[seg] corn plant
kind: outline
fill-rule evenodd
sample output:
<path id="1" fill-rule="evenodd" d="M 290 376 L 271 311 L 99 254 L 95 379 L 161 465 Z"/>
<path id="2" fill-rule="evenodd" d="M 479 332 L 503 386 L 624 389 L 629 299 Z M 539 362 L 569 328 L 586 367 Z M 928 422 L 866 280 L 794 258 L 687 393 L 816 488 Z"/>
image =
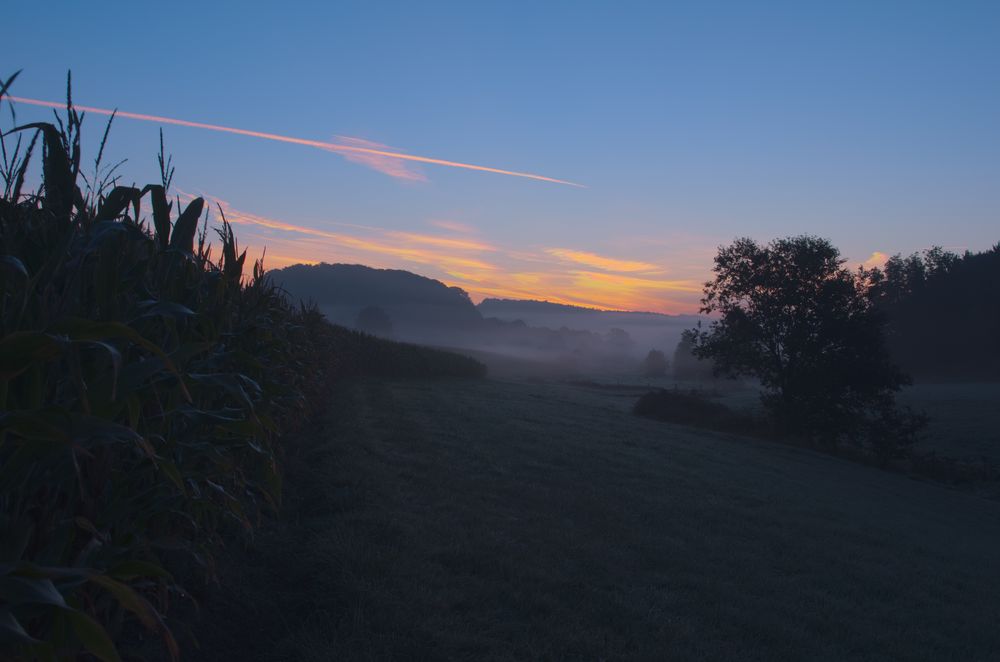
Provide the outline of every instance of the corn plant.
<path id="1" fill-rule="evenodd" d="M 278 507 L 281 491 L 279 432 L 297 418 L 322 378 L 329 328 L 315 310 L 290 305 L 266 277 L 261 261 L 244 274 L 246 256 L 224 216 L 218 234 L 219 258 L 213 259 L 204 200 L 170 200 L 173 166 L 160 147 L 161 182 L 143 187 L 118 185 L 114 168 L 101 166 L 110 120 L 90 178 L 81 173 L 80 131 L 85 117 L 74 109 L 68 84 L 66 109 L 51 121 L 15 126 L 0 138 L 2 193 L 0 201 L 0 532 L 0 659 L 74 660 L 83 650 L 102 660 L 119 660 L 121 634 L 138 623 L 159 635 L 172 659 L 180 655 L 167 621 L 170 603 L 186 595 L 176 577 L 196 569 L 211 578 L 213 548 L 231 531 L 251 532 L 262 511 Z M 26 172 L 41 150 L 41 186 L 37 191 L 25 191 Z M 15 76 L 0 86 L 0 107 Z"/>

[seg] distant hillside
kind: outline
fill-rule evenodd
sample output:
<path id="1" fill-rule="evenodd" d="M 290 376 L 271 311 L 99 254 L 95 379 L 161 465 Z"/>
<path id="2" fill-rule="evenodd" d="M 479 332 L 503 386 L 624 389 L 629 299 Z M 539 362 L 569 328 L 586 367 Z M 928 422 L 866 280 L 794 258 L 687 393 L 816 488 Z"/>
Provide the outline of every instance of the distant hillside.
<path id="1" fill-rule="evenodd" d="M 495 318 L 505 321 L 521 320 L 529 325 L 558 329 L 564 327 L 604 334 L 615 328 L 625 330 L 635 343 L 635 351 L 642 354 L 653 348 L 670 351 L 675 348 L 683 330 L 693 327 L 701 318 L 695 315 L 669 315 L 651 312 L 611 311 L 533 300 L 485 299 L 477 307 L 484 318 Z"/>
<path id="2" fill-rule="evenodd" d="M 315 302 L 330 322 L 350 328 L 358 328 L 361 309 L 374 307 L 382 310 L 375 316 L 382 321 L 378 328 L 392 330 L 374 332 L 394 339 L 439 346 L 474 348 L 543 360 L 564 360 L 580 366 L 596 363 L 622 365 L 624 360 L 636 360 L 655 347 L 671 354 L 683 330 L 694 326 L 698 318 L 693 316 L 674 316 L 645 312 L 606 311 L 539 301 L 487 299 L 476 307 L 464 290 L 403 270 L 377 269 L 361 265 L 325 264 L 296 265 L 271 272 L 273 280 L 295 298 Z"/>
<path id="3" fill-rule="evenodd" d="M 531 300 L 488 298 L 482 301 L 478 306 L 481 311 L 488 308 L 491 312 L 504 313 L 559 313 L 597 313 L 612 312 L 595 308 L 550 302 L 545 300 Z"/>
<path id="4" fill-rule="evenodd" d="M 379 269 L 357 264 L 334 264 L 323 263 L 315 265 L 299 264 L 270 272 L 272 279 L 297 297 L 310 298 L 320 304 L 353 305 L 363 306 L 368 305 L 417 304 L 451 306 L 457 309 L 465 309 L 475 316 L 474 307 L 467 293 L 460 288 L 447 286 L 439 281 L 403 270 Z"/>
<path id="5" fill-rule="evenodd" d="M 643 311 L 605 310 L 546 301 L 486 298 L 477 307 L 484 317 L 496 317 L 501 319 L 518 318 L 530 323 L 527 318 L 537 316 L 580 316 L 611 321 L 618 321 L 628 324 L 647 324 L 658 325 L 671 324 L 681 321 L 686 324 L 692 320 L 696 321 L 700 318 L 695 315 L 672 315 Z"/>
<path id="6" fill-rule="evenodd" d="M 272 279 L 295 298 L 314 301 L 331 322 L 353 328 L 362 308 L 372 306 L 381 308 L 391 320 L 395 338 L 437 344 L 459 342 L 482 322 L 482 318 L 466 292 L 460 288 L 447 286 L 439 281 L 402 270 L 378 269 L 360 265 L 322 263 L 317 265 L 295 265 L 270 272 Z"/>

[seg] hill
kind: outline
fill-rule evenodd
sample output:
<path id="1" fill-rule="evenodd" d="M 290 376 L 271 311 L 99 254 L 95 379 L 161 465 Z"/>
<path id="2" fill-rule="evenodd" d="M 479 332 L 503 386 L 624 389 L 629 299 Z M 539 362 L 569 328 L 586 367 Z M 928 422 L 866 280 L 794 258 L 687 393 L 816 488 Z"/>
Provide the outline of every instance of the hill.
<path id="1" fill-rule="evenodd" d="M 374 268 L 359 264 L 322 263 L 314 265 L 299 264 L 268 272 L 273 281 L 281 285 L 297 297 L 310 298 L 321 304 L 352 305 L 378 305 L 416 304 L 452 307 L 476 318 L 475 308 L 465 291 L 457 287 L 450 287 L 439 281 L 404 270 Z"/>
<path id="2" fill-rule="evenodd" d="M 634 354 L 644 356 L 649 349 L 656 348 L 671 354 L 679 341 L 681 332 L 696 325 L 701 318 L 695 315 L 672 315 L 650 312 L 612 311 L 534 300 L 516 300 L 488 298 L 476 306 L 483 317 L 491 317 L 506 321 L 521 320 L 530 325 L 555 329 L 566 327 L 605 335 L 613 329 L 623 329 L 632 341 Z"/>
<path id="3" fill-rule="evenodd" d="M 464 290 L 404 270 L 378 269 L 362 265 L 321 263 L 316 265 L 296 265 L 268 272 L 273 281 L 295 298 L 315 302 L 330 322 L 353 328 L 361 308 L 373 306 L 383 309 L 391 320 L 396 337 L 410 341 L 437 344 L 463 344 L 463 340 L 482 322 L 482 317 Z"/>

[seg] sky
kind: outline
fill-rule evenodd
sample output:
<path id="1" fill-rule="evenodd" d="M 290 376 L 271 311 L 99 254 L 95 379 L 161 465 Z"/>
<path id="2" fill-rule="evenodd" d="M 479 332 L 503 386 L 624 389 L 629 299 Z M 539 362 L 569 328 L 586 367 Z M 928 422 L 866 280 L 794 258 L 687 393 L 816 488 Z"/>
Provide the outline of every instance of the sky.
<path id="1" fill-rule="evenodd" d="M 940 245 L 955 251 L 984 250 L 1000 241 L 1000 3 L 994 1 L 596 2 L 53 3 L 16 1 L 6 10 L 0 77 L 23 69 L 11 94 L 41 101 L 64 101 L 66 71 L 71 69 L 76 104 L 243 130 L 248 134 L 120 116 L 114 123 L 105 160 L 128 159 L 119 172 L 123 184 L 156 182 L 160 127 L 177 168 L 174 193 L 183 201 L 200 194 L 221 207 L 252 256 L 264 249 L 271 269 L 298 262 L 347 262 L 410 270 L 464 288 L 473 297 L 535 298 L 594 307 L 694 313 L 718 247 L 744 235 L 763 241 L 804 232 L 832 239 L 852 265 Z M 85 161 L 94 156 L 106 118 L 89 112 L 84 125 Z M 19 101 L 17 122 L 45 120 L 53 110 Z M 462 164 L 531 175 L 537 178 L 466 168 Z M 400 158 L 395 153 L 457 165 Z"/>

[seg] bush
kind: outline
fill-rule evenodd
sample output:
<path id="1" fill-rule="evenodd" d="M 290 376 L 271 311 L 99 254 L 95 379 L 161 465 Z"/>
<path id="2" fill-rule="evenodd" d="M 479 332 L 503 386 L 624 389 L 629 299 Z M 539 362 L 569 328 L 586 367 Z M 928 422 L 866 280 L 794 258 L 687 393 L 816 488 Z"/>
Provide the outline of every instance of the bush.
<path id="1" fill-rule="evenodd" d="M 757 433 L 759 425 L 755 420 L 738 414 L 722 404 L 711 400 L 704 394 L 694 390 L 688 391 L 659 389 L 640 396 L 633 408 L 633 414 L 670 423 L 693 426 L 724 431 L 751 433 Z"/>

